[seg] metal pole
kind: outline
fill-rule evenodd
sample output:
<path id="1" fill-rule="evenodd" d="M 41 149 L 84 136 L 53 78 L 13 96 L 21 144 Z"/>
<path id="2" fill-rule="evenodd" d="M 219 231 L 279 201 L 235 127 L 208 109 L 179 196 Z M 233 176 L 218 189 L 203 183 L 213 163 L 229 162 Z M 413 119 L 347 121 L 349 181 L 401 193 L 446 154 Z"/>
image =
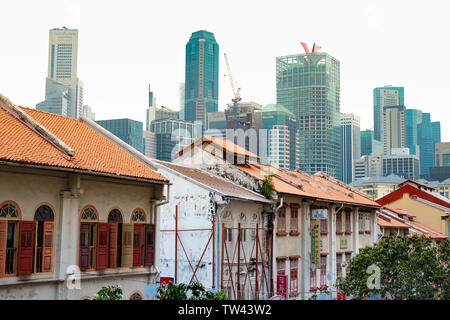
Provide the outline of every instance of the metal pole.
<path id="1" fill-rule="evenodd" d="M 238 244 L 238 255 L 237 259 L 238 259 L 237 278 L 237 300 L 240 300 L 241 293 L 240 278 L 240 254 L 241 236 L 241 226 L 239 222 L 238 227 L 238 240 L 237 238 Z"/>
<path id="2" fill-rule="evenodd" d="M 175 280 L 175 284 L 177 284 L 177 248 L 178 238 L 177 240 L 178 234 L 178 205 L 176 205 L 175 210 L 176 208 L 175 221 L 175 272 L 174 276 Z"/>
<path id="3" fill-rule="evenodd" d="M 222 253 L 221 262 L 221 291 L 225 290 L 224 289 L 223 282 L 223 273 L 224 255 L 225 237 L 225 225 L 226 224 L 222 223 L 222 246 L 221 255 Z"/>
<path id="4" fill-rule="evenodd" d="M 213 215 L 212 226 L 212 247 L 213 254 L 212 257 L 212 289 L 215 289 L 215 215 Z"/>
<path id="5" fill-rule="evenodd" d="M 255 299 L 258 300 L 259 300 L 259 291 L 258 272 L 259 265 L 258 257 L 258 253 L 259 237 L 259 226 L 260 225 L 256 224 L 256 239 L 255 237 L 256 244 L 258 244 L 256 247 L 256 273 L 255 292 Z"/>

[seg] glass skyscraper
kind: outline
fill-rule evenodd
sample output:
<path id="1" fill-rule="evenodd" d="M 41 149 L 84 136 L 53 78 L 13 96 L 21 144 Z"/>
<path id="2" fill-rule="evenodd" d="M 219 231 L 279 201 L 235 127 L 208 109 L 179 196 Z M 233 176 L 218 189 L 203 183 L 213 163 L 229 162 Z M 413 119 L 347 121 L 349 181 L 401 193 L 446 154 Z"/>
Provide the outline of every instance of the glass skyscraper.
<path id="1" fill-rule="evenodd" d="M 373 88 L 374 117 L 374 139 L 379 141 L 383 141 L 383 117 L 384 107 L 391 106 L 395 106 L 404 105 L 404 87 L 399 87 L 386 86 L 382 87 Z"/>
<path id="2" fill-rule="evenodd" d="M 358 115 L 352 114 L 341 114 L 342 145 L 342 180 L 346 183 L 351 183 L 355 178 L 354 167 L 354 163 L 360 158 L 361 154 L 361 146 L 360 123 L 360 119 Z"/>
<path id="3" fill-rule="evenodd" d="M 361 147 L 361 156 L 375 154 L 383 154 L 384 150 L 382 142 L 374 139 L 374 134 L 373 130 L 367 129 L 368 130 L 360 131 Z"/>
<path id="4" fill-rule="evenodd" d="M 130 119 L 125 118 L 123 119 L 101 120 L 95 122 L 125 142 L 138 151 L 144 153 L 143 127 L 142 122 Z"/>
<path id="5" fill-rule="evenodd" d="M 430 113 L 422 113 L 422 120 L 418 127 L 418 141 L 420 148 L 420 172 L 422 177 L 426 178 L 429 173 L 429 168 L 434 166 L 435 160 L 434 162 L 435 157 L 434 153 L 433 138 L 432 130 L 431 119 Z"/>
<path id="6" fill-rule="evenodd" d="M 341 159 L 340 97 L 340 62 L 329 54 L 316 52 L 278 57 L 276 59 L 276 76 L 277 104 L 281 104 L 295 115 L 299 129 L 300 141 L 299 151 L 300 169 L 311 174 L 321 171 L 342 180 Z"/>
<path id="7" fill-rule="evenodd" d="M 411 154 L 416 155 L 420 155 L 420 148 L 418 142 L 418 126 L 422 121 L 422 111 L 415 109 L 406 109 L 406 145 L 409 149 Z"/>
<path id="8" fill-rule="evenodd" d="M 185 93 L 185 98 L 184 119 L 190 121 L 201 121 L 205 129 L 207 117 L 207 112 L 218 112 L 218 83 L 219 61 L 219 47 L 214 37 L 213 33 L 204 30 L 192 33 L 189 41 L 186 45 Z"/>

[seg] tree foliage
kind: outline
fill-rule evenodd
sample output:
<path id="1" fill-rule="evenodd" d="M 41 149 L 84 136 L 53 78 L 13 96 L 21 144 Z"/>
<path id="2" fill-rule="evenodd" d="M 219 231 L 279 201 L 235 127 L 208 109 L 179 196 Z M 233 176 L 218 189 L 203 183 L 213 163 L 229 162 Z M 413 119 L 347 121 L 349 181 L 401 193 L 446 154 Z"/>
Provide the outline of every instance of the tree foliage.
<path id="1" fill-rule="evenodd" d="M 123 295 L 123 291 L 121 287 L 117 285 L 114 285 L 110 286 L 103 286 L 97 293 L 93 298 L 93 300 L 121 300 Z"/>
<path id="2" fill-rule="evenodd" d="M 339 278 L 337 282 L 338 289 L 359 300 L 372 294 L 379 294 L 386 299 L 450 299 L 450 268 L 449 264 L 450 254 L 449 242 L 445 241 L 438 246 L 433 246 L 430 240 L 422 236 L 412 236 L 414 237 L 391 238 L 382 239 L 371 247 L 363 248 L 350 262 L 349 267 L 350 271 L 346 274 L 345 279 Z M 378 266 L 380 273 L 380 284 L 378 288 L 369 288 L 368 281 L 372 274 L 366 270 L 372 265 Z"/>
<path id="3" fill-rule="evenodd" d="M 166 289 L 161 288 L 163 287 L 158 287 L 158 298 L 168 300 L 229 300 L 226 294 L 220 291 L 218 292 L 214 292 L 206 290 L 202 284 L 198 282 L 193 282 L 192 284 L 188 285 L 181 283 L 177 285 L 171 282 L 169 282 Z"/>
<path id="4" fill-rule="evenodd" d="M 261 191 L 262 193 L 265 197 L 270 199 L 273 191 L 275 187 L 274 186 L 273 178 L 273 174 L 267 174 L 269 175 L 265 175 L 262 181 L 262 189 Z"/>

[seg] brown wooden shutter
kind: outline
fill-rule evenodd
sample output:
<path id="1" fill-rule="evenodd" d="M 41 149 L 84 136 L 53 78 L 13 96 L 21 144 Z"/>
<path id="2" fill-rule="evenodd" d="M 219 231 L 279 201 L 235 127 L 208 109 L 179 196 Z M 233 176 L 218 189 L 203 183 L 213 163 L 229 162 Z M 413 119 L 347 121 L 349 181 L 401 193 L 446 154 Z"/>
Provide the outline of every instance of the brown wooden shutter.
<path id="1" fill-rule="evenodd" d="M 134 224 L 133 246 L 133 266 L 142 266 L 142 225 L 140 224 Z"/>
<path id="2" fill-rule="evenodd" d="M 80 223 L 80 250 L 79 265 L 81 270 L 86 270 L 90 268 L 91 254 L 90 246 L 91 228 L 90 223 Z"/>
<path id="3" fill-rule="evenodd" d="M 43 239 L 42 260 L 43 264 L 42 267 L 42 271 L 45 272 L 52 272 L 53 268 L 53 242 L 54 226 L 54 222 L 52 221 L 44 221 L 44 235 Z"/>
<path id="4" fill-rule="evenodd" d="M 6 220 L 0 220 L 0 277 L 4 276 L 5 272 L 6 254 L 7 237 L 8 223 Z"/>
<path id="5" fill-rule="evenodd" d="M 145 250 L 144 265 L 147 266 L 152 266 L 154 263 L 155 241 L 155 225 L 153 224 L 146 224 L 145 227 Z"/>
<path id="6" fill-rule="evenodd" d="M 117 266 L 117 259 L 118 239 L 118 223 L 112 222 L 113 223 L 108 223 L 109 227 L 109 258 L 108 256 L 109 263 L 109 267 L 112 268 L 116 268 Z"/>
<path id="7" fill-rule="evenodd" d="M 131 224 L 123 224 L 122 243 L 122 267 L 132 267 L 133 261 L 133 225 Z"/>
<path id="8" fill-rule="evenodd" d="M 108 266 L 108 248 L 109 250 L 108 238 L 109 224 L 107 223 L 98 223 L 97 226 L 97 261 L 97 269 L 101 270 L 102 269 L 106 269 Z"/>
<path id="9" fill-rule="evenodd" d="M 17 273 L 18 275 L 29 274 L 33 273 L 33 259 L 34 239 L 35 221 L 20 221 L 19 228 L 19 239 L 18 258 Z"/>

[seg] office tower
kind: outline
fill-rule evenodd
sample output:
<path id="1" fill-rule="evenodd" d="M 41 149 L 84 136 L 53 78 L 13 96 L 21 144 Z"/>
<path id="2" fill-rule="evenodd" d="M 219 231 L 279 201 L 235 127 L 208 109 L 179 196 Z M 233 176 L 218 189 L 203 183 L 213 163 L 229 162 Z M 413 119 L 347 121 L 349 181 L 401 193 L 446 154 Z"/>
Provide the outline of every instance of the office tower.
<path id="1" fill-rule="evenodd" d="M 383 171 L 382 162 L 382 154 L 372 154 L 370 155 L 366 155 L 355 161 L 354 165 L 355 175 L 355 180 L 360 178 L 382 176 Z"/>
<path id="2" fill-rule="evenodd" d="M 341 126 L 342 134 L 341 132 L 342 142 L 342 180 L 346 183 L 350 183 L 355 180 L 354 169 L 354 164 L 356 160 L 360 159 L 361 155 L 361 148 L 360 125 L 360 119 L 358 115 L 352 114 L 341 114 Z"/>
<path id="3" fill-rule="evenodd" d="M 410 152 L 406 147 L 407 152 L 405 152 L 400 147 L 401 152 L 394 152 L 390 155 L 386 155 L 382 156 L 383 176 L 387 176 L 393 174 L 397 175 L 406 179 L 410 179 L 417 180 L 420 176 L 420 172 L 419 157 L 415 155 L 405 154 Z"/>
<path id="4" fill-rule="evenodd" d="M 67 116 L 69 116 L 69 111 L 71 107 L 71 90 L 69 86 L 65 85 L 53 80 L 46 78 L 46 87 L 45 94 L 46 100 L 37 104 L 35 109 Z"/>
<path id="5" fill-rule="evenodd" d="M 430 113 L 422 113 L 422 120 L 418 127 L 418 141 L 420 149 L 420 168 L 421 176 L 426 179 L 429 173 L 429 168 L 434 166 L 435 160 L 433 141 L 433 136 Z"/>
<path id="6" fill-rule="evenodd" d="M 49 42 L 48 71 L 47 78 L 53 82 L 46 81 L 46 92 L 45 101 L 37 104 L 36 109 L 56 113 L 70 117 L 77 118 L 82 115 L 83 105 L 83 82 L 77 76 L 78 35 L 78 29 L 68 29 L 64 27 L 62 29 L 54 28 L 49 31 Z M 65 91 L 62 86 L 68 89 L 70 97 L 68 104 L 67 110 L 61 105 L 57 106 L 55 96 L 55 86 L 58 86 L 59 90 Z"/>
<path id="7" fill-rule="evenodd" d="M 196 132 L 195 124 L 189 121 L 174 119 L 161 119 L 152 121 L 150 131 L 155 135 L 156 143 L 156 154 L 155 158 L 159 160 L 171 162 L 172 160 L 172 155 L 195 140 L 196 136 Z"/>
<path id="8" fill-rule="evenodd" d="M 439 121 L 437 121 L 431 123 L 432 129 L 432 135 L 433 143 L 433 147 L 435 147 L 436 143 L 441 142 L 441 126 Z"/>
<path id="9" fill-rule="evenodd" d="M 406 147 L 406 108 L 403 106 L 387 106 L 383 108 L 383 120 L 382 139 L 383 137 L 384 154 L 387 155 L 391 154 L 391 148 L 401 148 Z"/>
<path id="10" fill-rule="evenodd" d="M 395 106 L 404 105 L 404 87 L 399 87 L 386 86 L 374 88 L 373 92 L 374 110 L 374 138 L 379 141 L 383 141 L 383 115 L 384 107 L 389 106 Z"/>
<path id="11" fill-rule="evenodd" d="M 435 166 L 438 167 L 450 166 L 450 142 L 437 142 L 435 146 Z"/>
<path id="12" fill-rule="evenodd" d="M 206 124 L 207 112 L 218 112 L 218 83 L 219 61 L 219 47 L 214 37 L 213 33 L 204 30 L 192 33 L 189 41 L 186 45 L 185 93 L 185 100 L 184 119 L 192 122 L 199 121 L 203 124 L 203 131 Z"/>
<path id="13" fill-rule="evenodd" d="M 95 121 L 95 112 L 93 112 L 93 108 L 88 105 L 83 105 L 82 108 L 82 115 L 93 121 Z"/>
<path id="14" fill-rule="evenodd" d="M 262 128 L 265 134 L 261 135 L 263 141 L 261 143 L 264 152 L 261 152 L 262 163 L 269 163 L 277 167 L 295 170 L 298 170 L 300 166 L 299 149 L 299 131 L 297 127 L 297 122 L 294 114 L 281 105 L 275 104 L 269 104 L 264 107 L 261 112 L 262 116 Z"/>
<path id="15" fill-rule="evenodd" d="M 211 136 L 222 138 L 226 138 L 227 120 L 224 112 L 214 112 L 210 113 L 207 113 L 207 132 L 205 132 L 206 135 Z"/>
<path id="16" fill-rule="evenodd" d="M 406 109 L 406 145 L 409 149 L 411 154 L 420 156 L 420 149 L 418 141 L 418 126 L 422 121 L 422 111 L 415 109 Z"/>
<path id="17" fill-rule="evenodd" d="M 295 115 L 300 133 L 299 157 L 301 160 L 300 169 L 311 174 L 321 171 L 342 180 L 341 163 L 341 139 L 340 116 L 340 62 L 329 54 L 305 50 L 307 53 L 278 57 L 276 59 L 276 77 L 277 103 L 282 105 Z"/>
<path id="18" fill-rule="evenodd" d="M 143 135 L 143 126 L 142 122 L 126 118 L 122 119 L 100 120 L 95 122 L 134 148 L 138 151 L 144 154 Z"/>
<path id="19" fill-rule="evenodd" d="M 379 141 L 374 139 L 374 131 L 369 129 L 360 132 L 361 146 L 361 156 L 373 154 L 383 154 L 384 150 L 383 145 L 383 143 Z"/>
<path id="20" fill-rule="evenodd" d="M 184 83 L 180 83 L 179 86 L 179 119 L 181 120 L 185 120 L 185 85 Z"/>
<path id="21" fill-rule="evenodd" d="M 150 131 L 150 126 L 152 121 L 156 119 L 156 98 L 150 88 L 150 84 L 149 83 L 148 92 L 148 106 L 146 112 L 146 131 Z"/>

